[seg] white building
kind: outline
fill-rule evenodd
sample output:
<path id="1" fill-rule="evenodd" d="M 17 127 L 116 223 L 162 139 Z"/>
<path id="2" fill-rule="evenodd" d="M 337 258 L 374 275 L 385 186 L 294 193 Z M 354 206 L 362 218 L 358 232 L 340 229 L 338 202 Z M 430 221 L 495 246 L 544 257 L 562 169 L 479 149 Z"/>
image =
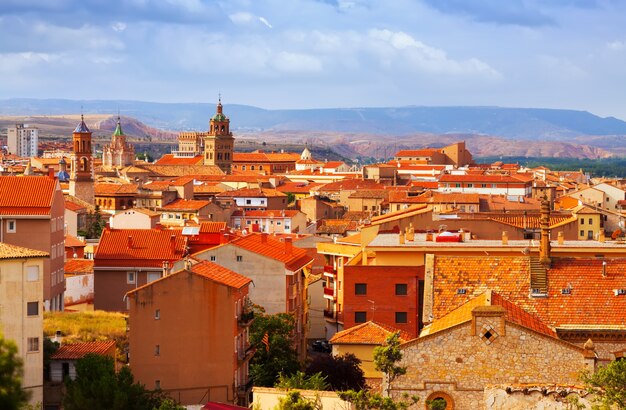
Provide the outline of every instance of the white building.
<path id="1" fill-rule="evenodd" d="M 7 143 L 9 152 L 19 157 L 36 157 L 38 154 L 38 128 L 22 124 L 16 124 L 16 126 L 7 129 L 8 143 Z"/>

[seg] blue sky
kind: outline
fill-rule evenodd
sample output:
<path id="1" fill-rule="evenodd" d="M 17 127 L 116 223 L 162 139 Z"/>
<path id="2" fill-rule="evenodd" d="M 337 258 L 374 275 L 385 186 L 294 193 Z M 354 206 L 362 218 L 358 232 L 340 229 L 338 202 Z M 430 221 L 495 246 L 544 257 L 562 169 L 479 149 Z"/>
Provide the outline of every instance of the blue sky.
<path id="1" fill-rule="evenodd" d="M 215 102 L 219 91 L 225 103 L 249 104 L 267 108 L 294 108 L 425 105 L 485 105 L 581 109 L 626 120 L 626 0 L 222 0 L 0 0 L 0 98 L 22 97 L 88 99 L 125 99 L 166 102 Z"/>

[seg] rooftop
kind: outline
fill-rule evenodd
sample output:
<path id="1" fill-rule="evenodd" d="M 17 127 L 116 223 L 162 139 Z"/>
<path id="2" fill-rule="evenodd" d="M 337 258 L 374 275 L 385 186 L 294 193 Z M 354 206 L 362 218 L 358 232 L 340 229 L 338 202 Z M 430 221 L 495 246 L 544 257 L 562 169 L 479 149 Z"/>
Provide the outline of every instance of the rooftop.
<path id="1" fill-rule="evenodd" d="M 14 245 L 11 245 L 0 241 L 0 259 L 10 259 L 33 258 L 46 258 L 50 255 L 46 252 L 36 250 Z"/>
<path id="2" fill-rule="evenodd" d="M 294 271 L 300 269 L 312 261 L 313 259 L 307 255 L 307 252 L 303 249 L 298 248 L 292 245 L 290 252 L 286 243 L 278 240 L 267 234 L 252 233 L 232 241 L 231 244 L 248 250 L 284 263 L 289 270 Z"/>
<path id="3" fill-rule="evenodd" d="M 57 179 L 46 176 L 0 176 L 0 215 L 49 215 L 57 185 Z"/>
<path id="4" fill-rule="evenodd" d="M 98 248 L 94 257 L 96 267 L 114 266 L 130 266 L 127 264 L 132 262 L 132 266 L 142 266 L 161 267 L 164 260 L 174 261 L 183 257 L 186 245 L 186 239 L 180 231 L 168 231 L 153 229 L 105 229 L 102 234 Z"/>
<path id="5" fill-rule="evenodd" d="M 88 354 L 93 354 L 106 355 L 110 350 L 115 348 L 115 341 L 101 341 L 61 345 L 57 351 L 50 357 L 53 360 L 77 360 L 82 358 Z"/>
<path id="6" fill-rule="evenodd" d="M 385 344 L 387 338 L 394 333 L 400 332 L 400 342 L 407 342 L 413 338 L 407 333 L 387 325 L 373 321 L 368 321 L 337 333 L 328 341 L 332 344 L 354 344 L 377 345 L 381 345 Z"/>

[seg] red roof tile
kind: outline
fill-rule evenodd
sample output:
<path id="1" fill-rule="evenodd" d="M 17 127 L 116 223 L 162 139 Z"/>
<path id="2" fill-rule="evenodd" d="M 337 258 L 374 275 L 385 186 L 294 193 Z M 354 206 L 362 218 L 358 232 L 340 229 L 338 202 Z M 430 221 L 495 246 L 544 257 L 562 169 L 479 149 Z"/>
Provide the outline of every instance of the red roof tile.
<path id="1" fill-rule="evenodd" d="M 71 247 L 83 247 L 87 244 L 83 241 L 78 239 L 78 238 L 68 234 L 66 234 L 65 237 L 65 245 L 64 245 L 66 248 Z"/>
<path id="2" fill-rule="evenodd" d="M 57 180 L 46 176 L 0 176 L 0 215 L 49 215 L 57 185 Z"/>
<path id="3" fill-rule="evenodd" d="M 77 360 L 82 358 L 88 354 L 94 354 L 105 355 L 115 348 L 115 341 L 103 341 L 98 342 L 94 342 L 70 344 L 62 345 L 55 353 L 51 355 L 51 360 Z"/>
<path id="4" fill-rule="evenodd" d="M 231 244 L 279 261 L 284 263 L 287 268 L 293 271 L 300 269 L 314 260 L 308 256 L 305 250 L 296 247 L 292 245 L 291 252 L 288 253 L 286 243 L 273 238 L 269 235 L 265 234 L 253 233 L 234 240 Z M 262 239 L 265 235 L 265 241 Z"/>
<path id="5" fill-rule="evenodd" d="M 103 183 L 96 183 L 94 187 L 94 195 L 98 196 L 117 195 L 133 195 L 137 194 L 137 189 L 139 187 L 135 184 L 125 184 Z"/>
<path id="6" fill-rule="evenodd" d="M 199 275 L 230 287 L 237 289 L 239 289 L 253 281 L 250 278 L 232 271 L 217 264 L 207 261 L 203 261 L 192 266 L 191 271 Z"/>
<path id="7" fill-rule="evenodd" d="M 203 155 L 197 155 L 193 157 L 176 157 L 172 154 L 165 154 L 159 159 L 154 163 L 157 165 L 201 165 L 203 161 Z"/>
<path id="8" fill-rule="evenodd" d="M 0 259 L 6 259 L 29 258 L 35 258 L 39 257 L 42 258 L 47 257 L 50 255 L 46 252 L 23 247 L 0 242 Z"/>
<path id="9" fill-rule="evenodd" d="M 367 180 L 359 179 L 344 179 L 344 180 L 328 183 L 316 189 L 321 192 L 336 191 L 348 190 L 375 189 L 385 189 L 384 185 L 368 179 Z"/>
<path id="10" fill-rule="evenodd" d="M 210 205 L 210 201 L 198 200 L 192 200 L 178 199 L 160 208 L 164 211 L 198 211 L 207 206 Z"/>
<path id="11" fill-rule="evenodd" d="M 418 150 L 404 150 L 398 151 L 395 155 L 395 157 L 429 157 L 438 152 L 440 150 L 434 149 L 420 149 Z"/>
<path id="12" fill-rule="evenodd" d="M 202 222 L 200 226 L 200 233 L 219 233 L 223 230 L 226 229 L 226 223 L 224 222 Z"/>
<path id="13" fill-rule="evenodd" d="M 332 344 L 355 344 L 378 345 L 383 345 L 391 334 L 398 332 L 400 333 L 400 342 L 407 342 L 413 338 L 408 333 L 384 324 L 373 321 L 368 321 L 368 322 L 355 326 L 337 333 L 328 341 Z"/>
<path id="14" fill-rule="evenodd" d="M 80 259 L 69 259 L 65 262 L 64 269 L 65 274 L 78 274 L 93 273 L 94 261 L 87 259 Z"/>
<path id="15" fill-rule="evenodd" d="M 95 267 L 118 266 L 134 266 L 161 267 L 164 260 L 175 261 L 184 256 L 187 239 L 180 231 L 168 231 L 153 229 L 105 229 L 102 234 L 98 248 L 94 257 Z"/>

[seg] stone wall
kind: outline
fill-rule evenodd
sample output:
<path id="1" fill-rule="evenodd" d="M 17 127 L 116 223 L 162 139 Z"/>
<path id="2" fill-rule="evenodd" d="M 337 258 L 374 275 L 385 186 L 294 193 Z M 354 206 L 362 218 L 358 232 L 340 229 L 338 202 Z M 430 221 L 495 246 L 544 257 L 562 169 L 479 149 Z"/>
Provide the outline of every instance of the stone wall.
<path id="1" fill-rule="evenodd" d="M 488 386 L 484 392 L 484 405 L 485 410 L 567 410 L 576 409 L 574 403 L 585 406 L 584 409 L 591 409 L 593 396 L 588 394 L 583 388 L 576 388 L 563 386 L 549 385 L 536 385 L 530 386 L 526 385 L 506 386 Z"/>
<path id="2" fill-rule="evenodd" d="M 582 348 L 535 332 L 526 328 L 504 321 L 502 317 L 477 317 L 473 320 L 408 343 L 403 346 L 403 365 L 407 366 L 407 374 L 394 381 L 392 395 L 398 397 L 404 393 L 415 394 L 420 398 L 421 407 L 434 392 L 442 392 L 448 394 L 454 402 L 454 410 L 483 408 L 483 393 L 485 386 L 495 384 L 545 384 L 549 383 L 568 384 L 579 384 L 578 375 L 585 365 Z M 491 326 L 496 335 L 488 344 L 481 336 L 481 331 L 485 326 Z"/>

